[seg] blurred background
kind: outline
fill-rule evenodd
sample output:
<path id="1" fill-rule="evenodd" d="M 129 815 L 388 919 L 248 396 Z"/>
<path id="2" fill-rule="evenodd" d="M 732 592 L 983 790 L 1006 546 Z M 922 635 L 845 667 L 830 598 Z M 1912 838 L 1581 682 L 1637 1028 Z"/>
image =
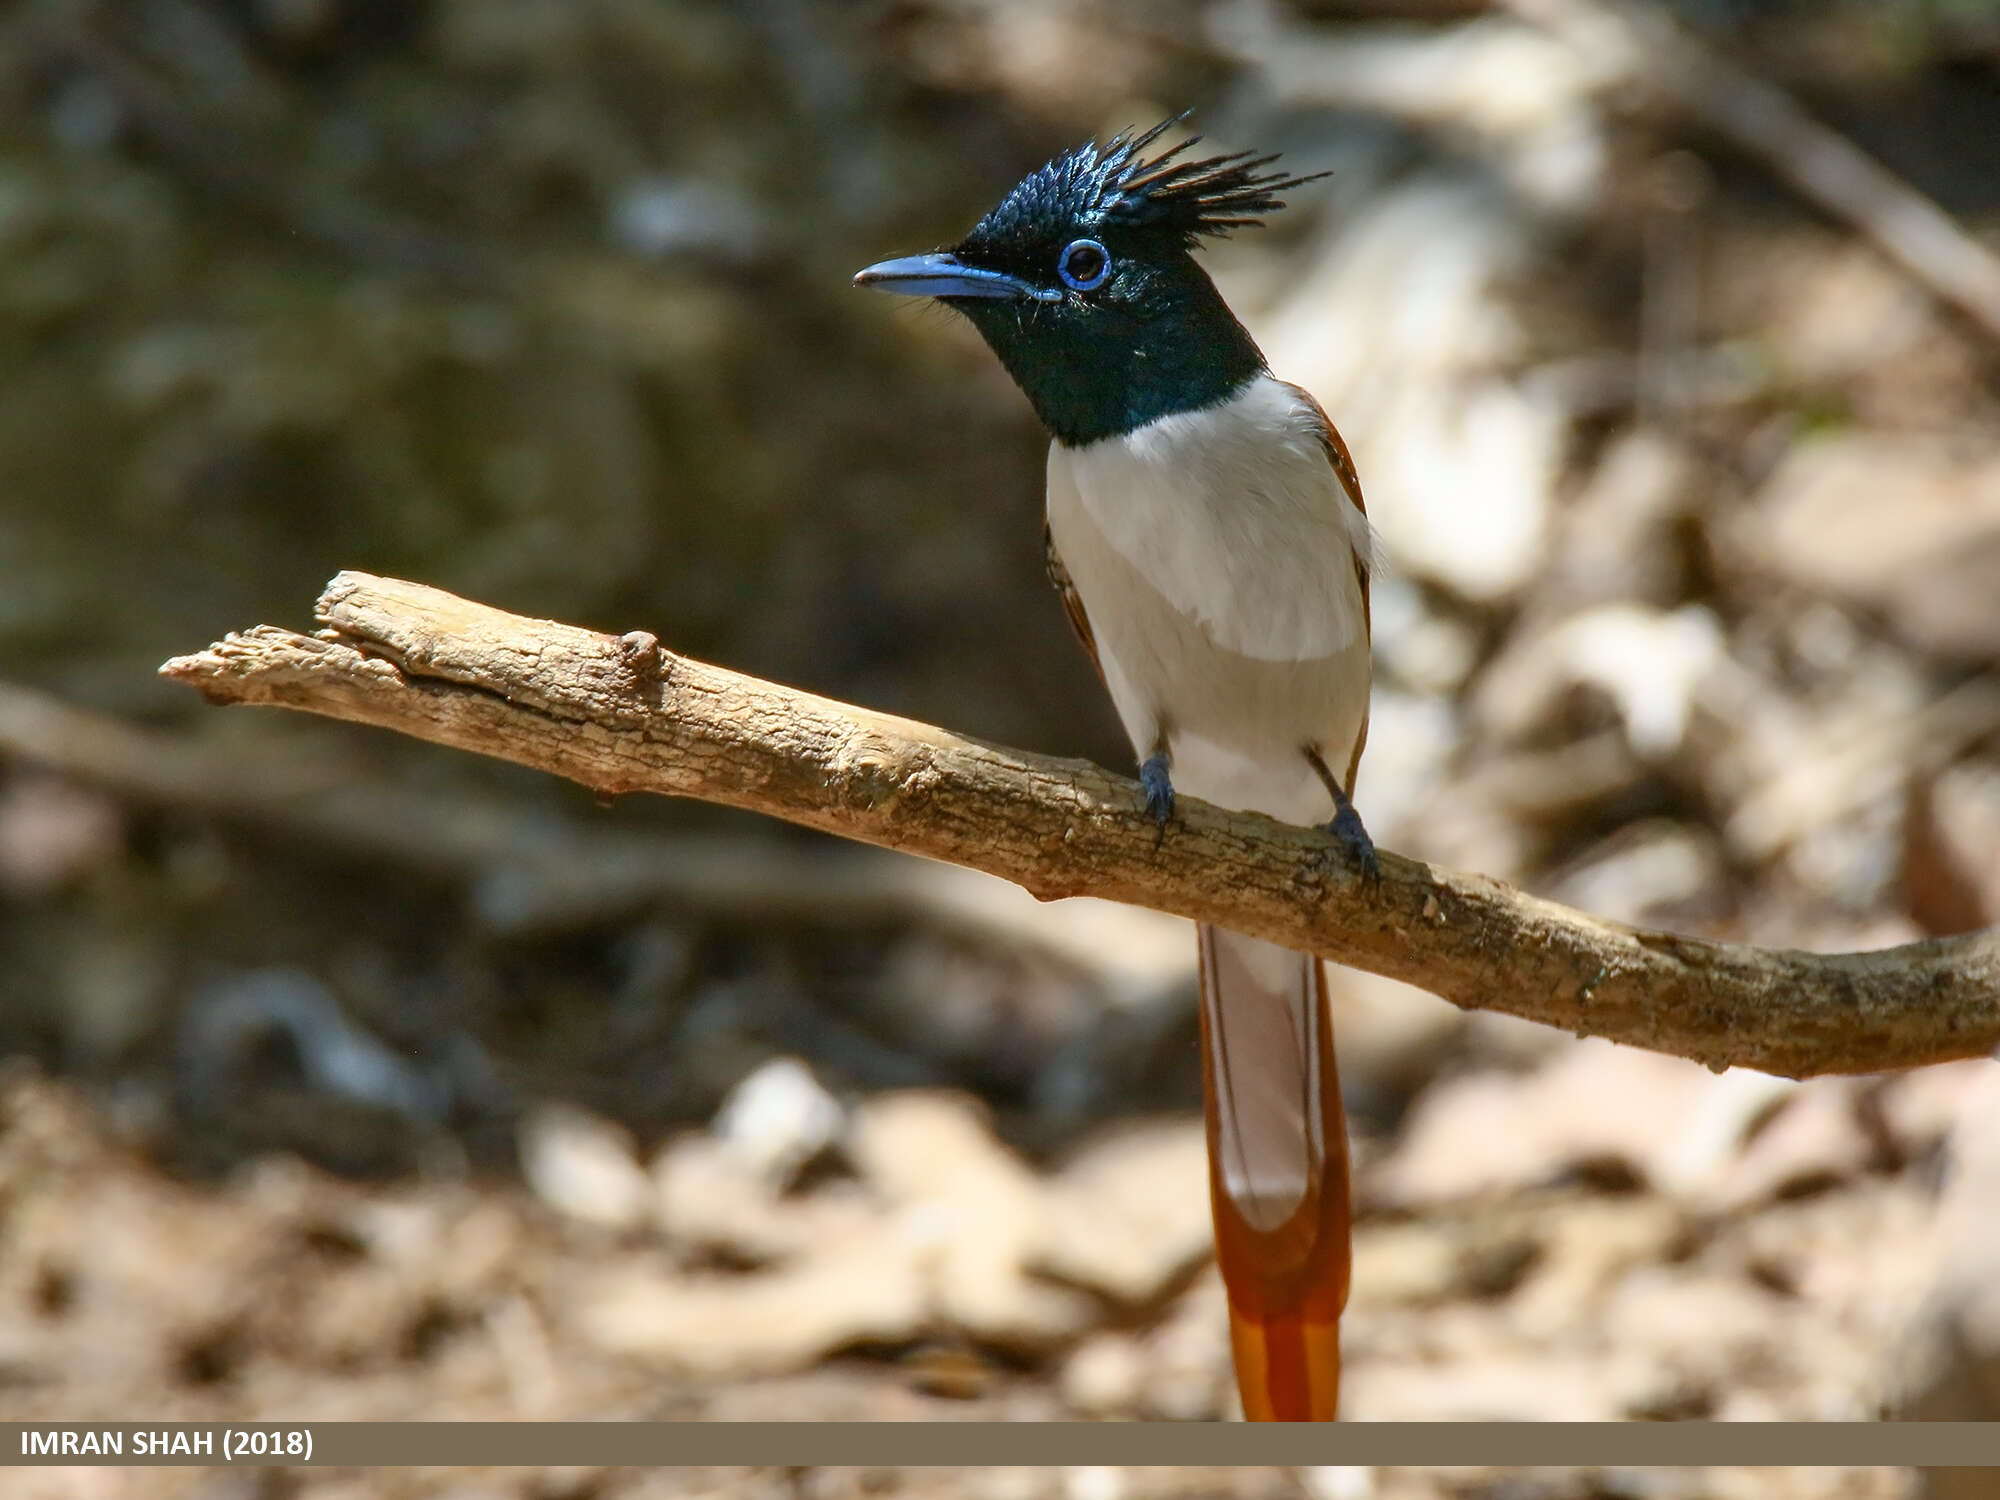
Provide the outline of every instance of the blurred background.
<path id="1" fill-rule="evenodd" d="M 162 660 L 259 621 L 306 629 L 319 586 L 356 567 L 599 628 L 1002 742 L 1128 766 L 1119 729 L 1041 574 L 1042 434 L 985 348 L 954 318 L 850 290 L 857 266 L 954 239 L 1020 175 L 1080 139 L 1190 108 L 1208 140 L 1330 175 L 1205 260 L 1282 375 L 1315 391 L 1348 437 L 1391 560 L 1374 593 L 1378 688 L 1358 802 L 1379 843 L 1615 917 L 1765 945 L 1865 949 L 2000 919 L 2000 6 L 1984 0 L 1690 0 L 1635 9 L 1539 0 L 902 0 L 831 6 L 794 0 L 32 0 L 0 13 L 0 1359 L 0 1409 L 21 1417 L 1219 1417 L 1234 1410 L 1202 1180 L 1190 934 L 1178 921 L 1079 901 L 1043 909 L 1010 887 L 698 806 L 625 800 L 344 725 L 209 708 L 153 675 Z M 1335 975 L 1360 1212 L 1346 1410 L 1354 1418 L 2000 1417 L 2000 1325 L 1976 1247 L 2000 1245 L 2000 1110 L 1983 1063 L 1797 1086 L 1571 1039 L 1345 972 Z M 996 1493 L 1488 1493 L 1480 1474 L 1137 1475 L 953 1479 Z M 1909 1475 L 1824 1470 L 1788 1478 L 1682 1475 L 1688 1493 L 1909 1494 Z M 479 1494 L 622 1496 L 681 1482 L 590 1471 L 492 1480 Z M 714 1480 L 821 1489 L 918 1483 L 888 1474 Z M 1534 1494 L 1638 1493 L 1602 1474 L 1542 1476 Z M 194 1475 L 127 1480 L 133 1494 L 204 1493 Z"/>

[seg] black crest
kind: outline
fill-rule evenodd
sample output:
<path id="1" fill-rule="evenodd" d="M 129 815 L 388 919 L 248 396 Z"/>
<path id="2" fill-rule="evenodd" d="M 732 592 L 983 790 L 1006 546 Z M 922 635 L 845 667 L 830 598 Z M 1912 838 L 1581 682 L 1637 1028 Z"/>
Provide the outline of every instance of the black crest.
<path id="1" fill-rule="evenodd" d="M 1031 222 L 1058 216 L 1083 229 L 1116 226 L 1164 231 L 1190 249 L 1199 236 L 1225 236 L 1234 229 L 1260 226 L 1263 216 L 1284 207 L 1283 192 L 1328 175 L 1324 172 L 1301 176 L 1266 170 L 1279 156 L 1240 152 L 1190 160 L 1187 153 L 1203 139 L 1195 135 L 1147 159 L 1145 149 L 1185 116 L 1173 117 L 1135 135 L 1122 131 L 1101 147 L 1091 141 L 1046 164 L 1021 182 L 979 229 L 1002 236 Z"/>

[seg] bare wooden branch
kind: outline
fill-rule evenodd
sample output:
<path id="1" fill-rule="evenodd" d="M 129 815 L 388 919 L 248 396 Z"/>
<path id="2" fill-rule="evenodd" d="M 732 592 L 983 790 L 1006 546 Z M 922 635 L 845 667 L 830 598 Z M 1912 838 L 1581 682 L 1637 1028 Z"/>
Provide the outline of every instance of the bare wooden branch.
<path id="1" fill-rule="evenodd" d="M 1723 1066 L 1738 1064 L 1788 1075 L 1876 1071 L 1986 1054 L 2000 1041 L 2000 929 L 1844 956 L 1755 949 L 1605 923 L 1477 876 L 1446 872 L 1385 852 L 1380 889 L 1365 890 L 1320 833 L 1183 799 L 1165 842 L 1157 844 L 1137 784 L 1086 762 L 1031 755 L 792 690 L 669 653 L 643 631 L 617 637 L 506 614 L 420 585 L 343 572 L 319 600 L 317 637 L 261 626 L 161 668 L 217 702 L 282 706 L 378 726 L 552 772 L 607 793 L 650 792 L 702 798 L 999 875 L 1047 900 L 1086 893 L 1226 925 L 1417 985 L 1453 1001 Z"/>

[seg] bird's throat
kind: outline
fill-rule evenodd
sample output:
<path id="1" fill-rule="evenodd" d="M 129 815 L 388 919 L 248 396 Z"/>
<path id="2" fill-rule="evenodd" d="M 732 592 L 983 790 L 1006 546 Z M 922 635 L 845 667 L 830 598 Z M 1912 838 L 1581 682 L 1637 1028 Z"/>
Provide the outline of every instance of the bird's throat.
<path id="1" fill-rule="evenodd" d="M 1207 408 L 1227 400 L 1267 368 L 1260 350 L 1203 276 L 1198 284 L 1147 309 L 1144 315 L 1019 303 L 955 303 L 973 322 L 1033 406 L 1042 423 L 1060 443 L 1075 447 L 1128 433 L 1168 415 Z"/>

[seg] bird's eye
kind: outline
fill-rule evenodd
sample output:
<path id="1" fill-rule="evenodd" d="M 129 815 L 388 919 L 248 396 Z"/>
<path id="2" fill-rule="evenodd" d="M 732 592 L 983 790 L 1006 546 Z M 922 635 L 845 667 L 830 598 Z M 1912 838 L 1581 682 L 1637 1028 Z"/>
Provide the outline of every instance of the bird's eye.
<path id="1" fill-rule="evenodd" d="M 1091 291 L 1104 283 L 1110 273 L 1111 263 L 1109 254 L 1101 243 L 1090 239 L 1079 239 L 1069 243 L 1063 250 L 1058 262 L 1058 274 L 1067 286 L 1079 292 Z"/>

